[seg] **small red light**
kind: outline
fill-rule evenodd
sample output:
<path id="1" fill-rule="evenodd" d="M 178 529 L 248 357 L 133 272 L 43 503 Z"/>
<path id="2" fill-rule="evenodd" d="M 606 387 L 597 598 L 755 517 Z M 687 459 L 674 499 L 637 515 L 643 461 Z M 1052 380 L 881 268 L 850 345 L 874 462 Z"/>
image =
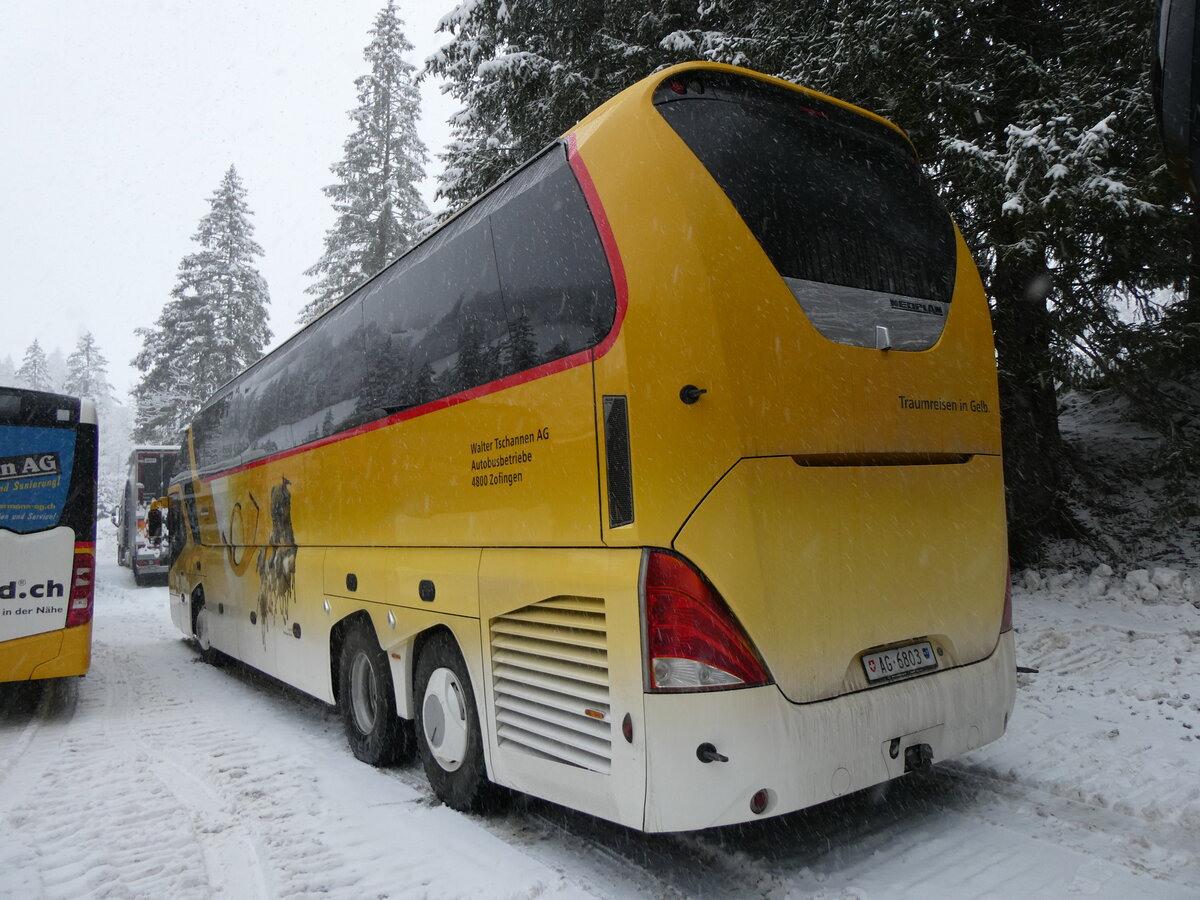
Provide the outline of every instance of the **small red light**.
<path id="1" fill-rule="evenodd" d="M 674 78 L 670 83 L 670 88 L 672 92 L 678 95 L 682 95 L 686 93 L 686 88 L 682 81 Z"/>
<path id="2" fill-rule="evenodd" d="M 767 789 L 760 789 L 751 797 L 750 804 L 750 811 L 756 815 L 760 815 L 765 812 L 769 803 L 770 796 Z"/>
<path id="3" fill-rule="evenodd" d="M 631 715 L 627 713 L 624 717 L 622 723 L 622 733 L 627 743 L 633 743 L 633 729 Z"/>

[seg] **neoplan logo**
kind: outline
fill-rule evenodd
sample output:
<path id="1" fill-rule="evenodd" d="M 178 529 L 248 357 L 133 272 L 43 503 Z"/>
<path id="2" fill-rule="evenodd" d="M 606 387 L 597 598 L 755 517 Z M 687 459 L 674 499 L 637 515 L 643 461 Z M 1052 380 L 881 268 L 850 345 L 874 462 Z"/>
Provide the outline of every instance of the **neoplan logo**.
<path id="1" fill-rule="evenodd" d="M 0 481 L 5 481 L 26 478 L 52 476 L 60 474 L 60 461 L 58 453 L 35 453 L 0 458 Z"/>

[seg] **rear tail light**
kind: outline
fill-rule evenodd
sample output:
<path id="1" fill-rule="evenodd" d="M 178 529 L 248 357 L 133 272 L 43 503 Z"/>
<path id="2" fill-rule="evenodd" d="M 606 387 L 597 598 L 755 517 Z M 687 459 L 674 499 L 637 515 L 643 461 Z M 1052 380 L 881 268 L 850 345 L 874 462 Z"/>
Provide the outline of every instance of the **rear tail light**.
<path id="1" fill-rule="evenodd" d="M 76 545 L 73 562 L 69 605 L 65 627 L 74 627 L 86 624 L 92 620 L 95 565 L 94 548 Z"/>
<path id="2" fill-rule="evenodd" d="M 770 682 L 769 673 L 744 631 L 714 587 L 684 559 L 664 551 L 652 550 L 646 556 L 643 587 L 643 605 L 646 626 L 647 686 L 651 692 L 699 691 L 763 685 Z"/>
<path id="3" fill-rule="evenodd" d="M 1012 630 L 1012 591 L 1011 562 L 1006 568 L 1004 602 L 1000 629 L 1001 633 Z"/>

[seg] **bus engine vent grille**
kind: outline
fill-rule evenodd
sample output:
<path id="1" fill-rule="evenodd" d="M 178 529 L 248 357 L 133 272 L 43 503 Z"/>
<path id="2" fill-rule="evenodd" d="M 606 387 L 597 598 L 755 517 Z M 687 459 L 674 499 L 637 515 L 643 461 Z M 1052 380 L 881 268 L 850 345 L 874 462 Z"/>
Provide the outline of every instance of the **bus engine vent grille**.
<path id="1" fill-rule="evenodd" d="M 490 633 L 498 743 L 542 758 L 607 774 L 611 765 L 611 733 L 605 601 L 593 598 L 559 597 L 536 603 L 491 620 Z"/>

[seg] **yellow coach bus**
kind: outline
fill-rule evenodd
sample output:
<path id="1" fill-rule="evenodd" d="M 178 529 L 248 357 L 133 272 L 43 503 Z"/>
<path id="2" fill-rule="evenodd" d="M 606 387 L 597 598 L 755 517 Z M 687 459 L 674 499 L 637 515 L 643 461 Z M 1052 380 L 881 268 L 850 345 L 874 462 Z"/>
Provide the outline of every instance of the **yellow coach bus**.
<path id="1" fill-rule="evenodd" d="M 94 402 L 74 397 L 11 387 L 0 387 L 0 683 L 86 675 L 91 661 L 97 483 L 97 422 Z"/>
<path id="2" fill-rule="evenodd" d="M 785 82 L 733 67 L 690 63 L 658 73 L 617 95 L 373 279 L 222 388 L 197 415 L 186 437 L 189 468 L 172 486 L 171 615 L 208 655 L 227 654 L 339 707 L 354 754 L 379 765 L 418 751 L 436 794 L 454 808 L 476 808 L 497 784 L 650 832 L 695 829 L 785 813 L 879 783 L 993 741 L 1006 729 L 1015 691 L 994 354 L 987 303 L 972 259 L 900 130 L 873 114 Z"/>

